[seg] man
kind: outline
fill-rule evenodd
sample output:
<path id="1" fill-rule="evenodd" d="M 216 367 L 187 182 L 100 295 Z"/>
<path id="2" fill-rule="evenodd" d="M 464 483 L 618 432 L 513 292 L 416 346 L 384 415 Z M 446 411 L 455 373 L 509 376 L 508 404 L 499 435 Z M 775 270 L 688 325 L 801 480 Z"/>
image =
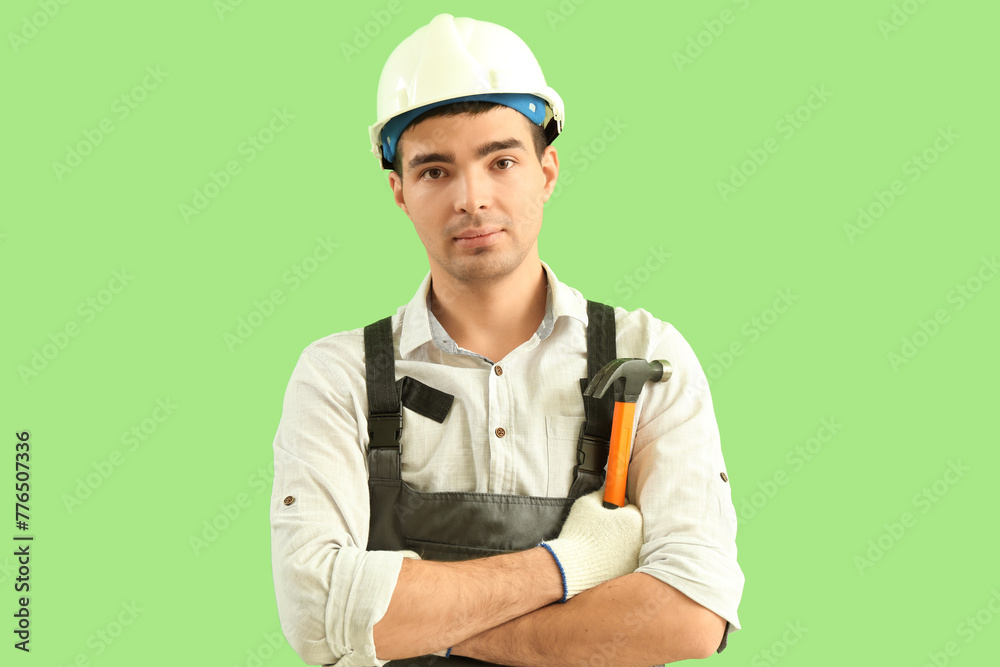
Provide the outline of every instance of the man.
<path id="1" fill-rule="evenodd" d="M 507 665 L 647 665 L 709 655 L 725 646 L 727 631 L 740 628 L 736 612 L 743 584 L 735 549 L 736 520 L 707 382 L 692 350 L 674 328 L 642 310 L 629 312 L 589 302 L 540 260 L 537 244 L 543 208 L 558 180 L 559 158 L 551 142 L 562 129 L 563 107 L 525 43 L 501 26 L 444 14 L 403 41 L 386 62 L 379 85 L 379 120 L 371 129 L 374 153 L 386 169 L 396 203 L 411 221 L 427 252 L 430 270 L 413 299 L 389 319 L 314 342 L 302 355 L 291 377 L 274 445 L 275 474 L 271 505 L 272 553 L 277 603 L 285 636 L 305 662 L 344 665 L 408 664 Z M 638 402 L 627 490 L 632 505 L 611 511 L 600 504 L 610 403 L 582 397 L 581 388 L 600 365 L 616 356 L 671 360 L 675 372 L 668 383 L 646 385 Z"/>

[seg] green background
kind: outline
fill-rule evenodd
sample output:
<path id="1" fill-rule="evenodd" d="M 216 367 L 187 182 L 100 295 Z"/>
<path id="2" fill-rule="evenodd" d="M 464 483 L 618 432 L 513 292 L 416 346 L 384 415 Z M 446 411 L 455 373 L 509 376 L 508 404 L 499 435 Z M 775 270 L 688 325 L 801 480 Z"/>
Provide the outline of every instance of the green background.
<path id="1" fill-rule="evenodd" d="M 409 300 L 427 269 L 426 255 L 408 220 L 395 206 L 366 139 L 381 66 L 394 46 L 440 11 L 501 23 L 525 39 L 567 106 L 567 124 L 557 142 L 564 182 L 547 207 L 539 252 L 562 280 L 594 299 L 652 312 L 684 333 L 709 375 L 740 524 L 739 557 L 746 576 L 739 631 L 716 661 L 752 665 L 924 665 L 936 651 L 938 664 L 994 665 L 1000 604 L 995 521 L 997 318 L 1000 280 L 989 280 L 999 244 L 997 201 L 996 3 L 892 1 L 648 3 L 585 1 L 276 3 L 248 0 L 221 12 L 218 3 L 50 2 L 11 0 L 0 11 L 3 106 L 0 262 L 4 322 L 2 404 L 7 500 L 12 507 L 14 432 L 31 432 L 31 655 L 12 649 L 14 557 L 0 556 L 3 664 L 203 665 L 302 664 L 282 639 L 272 656 L 267 642 L 280 632 L 271 581 L 268 517 L 272 441 L 287 380 L 303 347 L 328 333 L 363 326 Z M 180 210 L 233 159 L 240 172 L 188 221 Z M 282 301 L 239 345 L 225 339 L 276 289 Z M 54 166 L 103 125 L 111 128 L 68 174 Z M 855 227 L 859 206 L 877 212 L 895 180 L 902 193 L 865 229 Z M 143 611 L 109 644 L 99 638 L 132 602 Z M 241 501 L 240 515 L 205 545 L 206 526 Z M 240 144 L 257 134 L 274 139 L 251 159 Z M 266 136 L 276 108 L 295 116 L 280 133 Z M 734 193 L 719 194 L 734 169 L 752 173 Z M 310 263 L 319 238 L 338 245 L 326 261 Z M 176 406 L 162 423 L 153 421 L 158 399 Z M 135 448 L 122 436 L 134 427 L 148 431 Z M 287 278 L 296 266 L 315 269 L 299 284 Z M 770 309 L 783 292 L 794 299 L 782 314 Z M 814 454 L 800 465 L 794 450 L 812 445 Z M 769 145 L 767 162 L 743 164 Z M 651 260 L 655 250 L 671 254 L 662 266 Z M 139 102 L 124 116 L 122 95 Z M 784 118 L 799 113 L 793 133 Z"/>

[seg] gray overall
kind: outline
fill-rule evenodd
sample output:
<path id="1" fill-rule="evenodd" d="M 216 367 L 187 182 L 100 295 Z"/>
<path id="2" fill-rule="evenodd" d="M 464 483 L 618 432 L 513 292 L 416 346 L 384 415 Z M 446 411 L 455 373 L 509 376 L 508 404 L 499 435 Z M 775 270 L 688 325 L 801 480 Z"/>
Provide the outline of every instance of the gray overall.
<path id="1" fill-rule="evenodd" d="M 371 513 L 368 550 L 412 550 L 420 554 L 422 560 L 454 561 L 530 549 L 542 542 L 557 537 L 574 500 L 601 487 L 603 483 L 613 414 L 613 392 L 609 391 L 602 400 L 582 396 L 582 390 L 606 363 L 616 358 L 614 308 L 588 300 L 588 378 L 581 378 L 581 397 L 584 403 L 585 417 L 579 438 L 574 480 L 568 498 L 453 492 L 417 492 L 400 479 L 400 435 L 403 427 L 402 407 L 442 424 L 455 397 L 430 387 L 408 376 L 395 381 L 394 351 L 390 317 L 365 327 L 366 382 L 369 403 L 368 428 L 371 441 L 368 460 Z M 468 667 L 492 664 L 456 655 L 447 659 L 425 656 L 388 663 L 394 667 L 435 665 L 438 667 Z"/>

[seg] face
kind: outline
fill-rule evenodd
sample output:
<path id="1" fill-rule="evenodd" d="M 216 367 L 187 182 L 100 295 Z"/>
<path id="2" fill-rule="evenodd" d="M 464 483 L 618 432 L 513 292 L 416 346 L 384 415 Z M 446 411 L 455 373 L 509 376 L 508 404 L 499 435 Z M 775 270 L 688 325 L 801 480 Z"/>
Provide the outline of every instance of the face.
<path id="1" fill-rule="evenodd" d="M 537 240 L 542 220 L 543 205 L 550 197 L 558 175 L 558 157 L 554 148 L 547 147 L 540 163 L 535 151 L 527 118 L 509 107 L 499 107 L 482 114 L 433 117 L 407 129 L 401 136 L 398 149 L 403 157 L 403 180 L 394 171 L 388 175 L 396 203 L 409 217 L 427 252 L 433 276 L 446 272 L 456 280 L 470 284 L 495 281 L 516 271 L 528 257 L 538 257 Z"/>

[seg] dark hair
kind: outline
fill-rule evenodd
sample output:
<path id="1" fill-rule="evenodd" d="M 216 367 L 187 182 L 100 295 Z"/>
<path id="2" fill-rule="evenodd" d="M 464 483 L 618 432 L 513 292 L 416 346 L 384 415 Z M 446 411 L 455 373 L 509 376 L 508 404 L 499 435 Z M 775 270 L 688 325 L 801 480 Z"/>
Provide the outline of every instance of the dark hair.
<path id="1" fill-rule="evenodd" d="M 478 115 L 504 105 L 493 102 L 483 101 L 462 101 L 433 108 L 420 115 L 409 124 L 403 133 L 410 128 L 429 118 L 440 116 L 451 116 L 463 114 Z M 530 127 L 537 159 L 541 162 L 544 151 L 548 144 L 544 128 L 533 123 L 527 118 L 523 117 Z M 402 180 L 402 155 L 401 142 L 397 139 L 397 149 L 393 159 L 392 169 Z"/>

